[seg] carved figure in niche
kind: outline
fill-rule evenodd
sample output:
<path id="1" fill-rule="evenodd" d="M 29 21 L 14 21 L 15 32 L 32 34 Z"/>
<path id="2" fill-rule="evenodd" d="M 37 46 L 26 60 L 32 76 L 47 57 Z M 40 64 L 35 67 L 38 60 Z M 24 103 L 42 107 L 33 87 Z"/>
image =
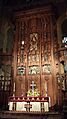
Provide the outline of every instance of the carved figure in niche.
<path id="1" fill-rule="evenodd" d="M 43 73 L 51 73 L 51 68 L 50 64 L 47 64 L 43 65 L 43 66 L 42 70 L 43 68 Z"/>
<path id="2" fill-rule="evenodd" d="M 34 33 L 30 34 L 30 51 L 36 50 L 35 51 L 37 50 L 38 38 L 38 34 L 37 33 Z"/>
<path id="3" fill-rule="evenodd" d="M 40 70 L 38 66 L 31 66 L 33 67 L 29 67 L 29 74 L 37 74 L 41 71 Z"/>
<path id="4" fill-rule="evenodd" d="M 65 59 L 64 64 L 64 71 L 66 74 L 67 70 L 67 51 L 64 51 L 64 61 Z"/>
<path id="5" fill-rule="evenodd" d="M 64 61 L 61 61 L 60 64 L 60 73 L 63 74 L 64 74 Z"/>

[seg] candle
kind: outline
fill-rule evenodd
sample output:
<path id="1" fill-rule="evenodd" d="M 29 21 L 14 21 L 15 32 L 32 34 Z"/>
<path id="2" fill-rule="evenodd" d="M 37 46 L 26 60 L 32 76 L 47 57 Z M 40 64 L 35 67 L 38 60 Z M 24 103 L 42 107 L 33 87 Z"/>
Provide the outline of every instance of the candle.
<path id="1" fill-rule="evenodd" d="M 14 83 L 14 93 L 15 91 L 15 81 Z"/>

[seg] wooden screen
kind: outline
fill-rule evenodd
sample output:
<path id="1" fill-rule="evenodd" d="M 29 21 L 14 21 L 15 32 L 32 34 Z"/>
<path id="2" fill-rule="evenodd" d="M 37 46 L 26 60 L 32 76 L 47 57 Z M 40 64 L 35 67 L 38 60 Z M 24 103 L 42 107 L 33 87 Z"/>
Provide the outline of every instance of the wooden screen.
<path id="1" fill-rule="evenodd" d="M 51 100 L 51 105 L 55 105 L 54 104 L 56 100 L 55 87 L 54 89 L 53 82 L 55 86 L 55 82 L 56 83 L 54 79 L 54 67 L 53 50 L 53 33 L 52 35 L 54 28 L 52 19 L 54 16 L 52 13 L 51 8 L 47 7 L 45 8 L 32 10 L 30 11 L 21 12 L 13 14 L 16 21 L 15 23 L 16 27 L 15 38 L 14 57 L 14 80 L 16 84 L 16 88 L 15 92 L 16 96 L 26 95 L 26 97 L 29 90 L 30 92 L 31 88 L 31 84 L 33 80 L 36 86 L 36 90 L 40 96 L 49 96 Z"/>

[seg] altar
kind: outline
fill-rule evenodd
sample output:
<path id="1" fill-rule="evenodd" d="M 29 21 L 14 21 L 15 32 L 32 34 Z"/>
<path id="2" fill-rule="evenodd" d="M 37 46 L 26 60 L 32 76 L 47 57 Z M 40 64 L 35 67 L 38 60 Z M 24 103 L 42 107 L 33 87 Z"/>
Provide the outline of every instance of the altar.
<path id="1" fill-rule="evenodd" d="M 9 110 L 18 111 L 25 111 L 29 112 L 32 111 L 36 111 L 40 112 L 41 111 L 48 112 L 49 110 L 49 97 L 45 96 L 40 96 L 40 95 L 36 87 L 36 85 L 33 80 L 32 83 L 30 85 L 31 88 L 28 90 L 27 95 L 28 96 L 20 96 L 18 97 L 14 95 L 11 97 L 9 97 Z M 14 86 L 14 93 L 15 91 L 15 84 Z"/>
<path id="2" fill-rule="evenodd" d="M 33 97 L 30 96 L 26 97 L 23 96 L 19 97 L 10 97 L 9 100 L 9 110 L 12 111 L 25 111 L 29 112 L 31 111 L 35 111 L 42 112 L 40 111 L 44 112 L 48 112 L 49 110 L 49 97 L 41 97 L 39 96 L 35 97 L 31 96 Z"/>

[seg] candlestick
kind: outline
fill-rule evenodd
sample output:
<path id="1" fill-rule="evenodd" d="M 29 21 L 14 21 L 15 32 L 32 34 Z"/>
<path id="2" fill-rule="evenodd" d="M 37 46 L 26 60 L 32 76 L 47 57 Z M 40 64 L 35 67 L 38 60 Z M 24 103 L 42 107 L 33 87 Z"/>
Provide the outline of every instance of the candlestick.
<path id="1" fill-rule="evenodd" d="M 15 81 L 14 84 L 14 90 L 13 90 L 15 93 Z"/>

